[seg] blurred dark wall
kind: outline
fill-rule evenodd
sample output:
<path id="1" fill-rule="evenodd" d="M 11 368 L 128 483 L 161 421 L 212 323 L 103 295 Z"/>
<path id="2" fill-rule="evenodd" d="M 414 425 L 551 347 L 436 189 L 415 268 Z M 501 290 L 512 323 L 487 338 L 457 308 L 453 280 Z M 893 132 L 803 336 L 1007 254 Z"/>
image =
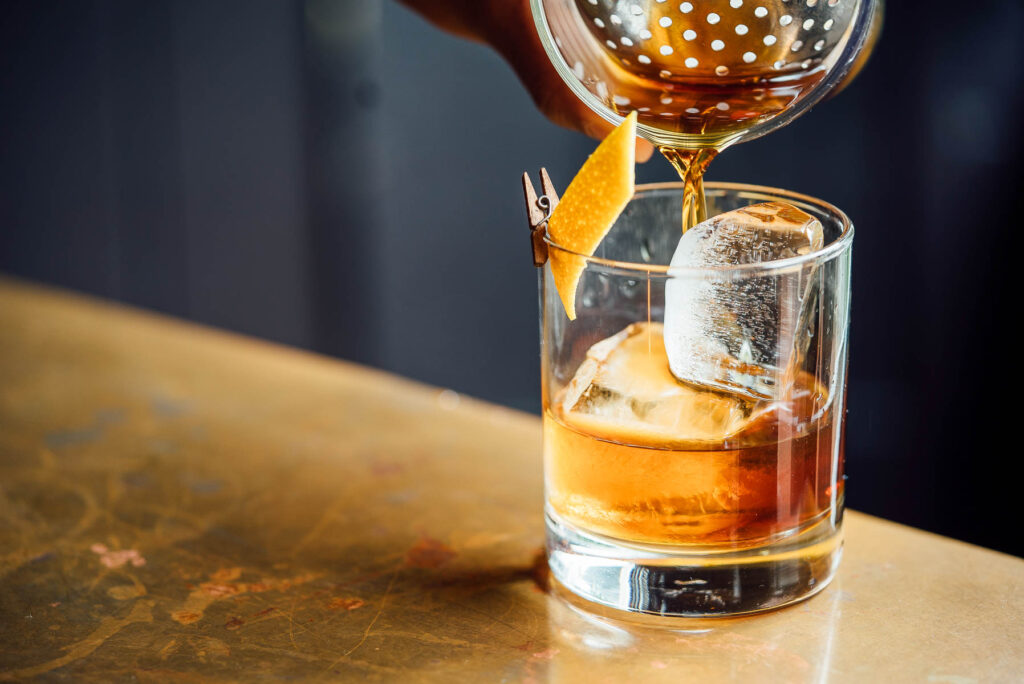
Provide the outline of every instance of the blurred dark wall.
<path id="1" fill-rule="evenodd" d="M 594 143 L 550 124 L 538 114 L 510 71 L 488 49 L 446 37 L 393 3 L 370 0 L 245 1 L 151 0 L 78 0 L 74 2 L 0 1 L 0 270 L 375 365 L 501 403 L 536 411 L 539 407 L 535 272 L 530 262 L 517 176 L 544 164 L 563 188 Z M 1021 140 L 1024 10 L 1016 0 L 976 2 L 966 14 L 954 2 L 890 1 L 885 34 L 869 67 L 848 90 L 772 136 L 727 150 L 711 167 L 710 178 L 776 185 L 823 197 L 846 209 L 857 224 L 848 452 L 849 504 L 858 509 L 1022 555 L 1024 543 L 1008 524 L 1018 517 L 1006 465 L 1020 453 L 1012 437 L 1002 440 L 1007 393 L 1015 386 L 1012 330 L 1004 320 L 1020 307 L 1010 280 Z M 641 181 L 672 179 L 670 167 L 657 159 L 639 170 Z"/>

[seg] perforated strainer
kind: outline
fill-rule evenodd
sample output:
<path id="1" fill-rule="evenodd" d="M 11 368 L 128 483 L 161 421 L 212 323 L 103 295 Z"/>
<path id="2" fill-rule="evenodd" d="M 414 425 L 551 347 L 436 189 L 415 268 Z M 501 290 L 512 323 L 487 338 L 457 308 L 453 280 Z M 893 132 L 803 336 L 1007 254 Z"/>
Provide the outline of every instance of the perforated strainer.
<path id="1" fill-rule="evenodd" d="M 531 0 L 537 26 L 548 54 L 565 81 L 594 111 L 616 124 L 627 111 L 638 110 L 641 134 L 656 144 L 679 148 L 721 148 L 735 141 L 760 136 L 792 120 L 842 81 L 880 23 L 882 0 L 573 0 Z"/>

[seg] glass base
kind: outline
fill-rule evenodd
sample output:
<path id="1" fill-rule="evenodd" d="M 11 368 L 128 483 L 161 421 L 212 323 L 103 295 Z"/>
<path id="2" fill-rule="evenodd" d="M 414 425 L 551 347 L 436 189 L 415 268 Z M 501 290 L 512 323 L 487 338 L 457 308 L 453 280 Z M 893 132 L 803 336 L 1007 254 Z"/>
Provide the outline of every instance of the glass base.
<path id="1" fill-rule="evenodd" d="M 808 598 L 825 588 L 835 574 L 842 552 L 842 525 L 820 524 L 795 536 L 770 545 L 728 552 L 697 551 L 678 547 L 633 545 L 583 531 L 548 511 L 546 515 L 548 564 L 555 578 L 570 591 L 584 599 L 617 609 L 666 616 L 695 617 L 732 616 L 776 609 Z"/>

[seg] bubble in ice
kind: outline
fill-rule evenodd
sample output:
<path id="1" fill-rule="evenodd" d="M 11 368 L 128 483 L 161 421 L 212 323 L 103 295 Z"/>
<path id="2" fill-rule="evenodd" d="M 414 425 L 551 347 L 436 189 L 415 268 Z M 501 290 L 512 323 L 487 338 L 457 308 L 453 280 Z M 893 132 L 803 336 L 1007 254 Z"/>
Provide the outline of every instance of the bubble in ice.
<path id="1" fill-rule="evenodd" d="M 723 269 L 715 267 L 766 262 L 804 255 L 823 248 L 823 227 L 818 220 L 794 206 L 779 202 L 767 202 L 721 214 L 693 227 L 681 237 L 672 259 L 670 277 L 666 286 L 664 340 L 672 374 L 678 379 L 697 386 L 736 392 L 753 399 L 777 399 L 788 387 L 811 339 L 809 314 L 818 295 L 813 263 L 805 263 L 768 271 L 753 269 Z M 698 273 L 685 270 L 706 269 Z"/>

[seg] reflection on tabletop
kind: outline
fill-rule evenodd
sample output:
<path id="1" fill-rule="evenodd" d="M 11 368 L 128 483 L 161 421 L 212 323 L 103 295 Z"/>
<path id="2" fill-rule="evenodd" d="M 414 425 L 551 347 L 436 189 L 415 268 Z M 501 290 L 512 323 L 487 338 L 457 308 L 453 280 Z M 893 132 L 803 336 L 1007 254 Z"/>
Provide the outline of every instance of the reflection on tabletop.
<path id="1" fill-rule="evenodd" d="M 551 584 L 548 603 L 549 650 L 534 655 L 537 660 L 547 660 L 546 676 L 555 682 L 596 681 L 678 681 L 682 672 L 688 681 L 758 680 L 769 674 L 773 681 L 826 681 L 829 675 L 836 632 L 844 596 L 839 578 L 829 588 L 814 598 L 791 607 L 753 617 L 704 619 L 663 618 L 615 611 L 582 601 L 556 583 Z M 800 613 L 801 620 L 792 620 L 793 613 Z"/>

